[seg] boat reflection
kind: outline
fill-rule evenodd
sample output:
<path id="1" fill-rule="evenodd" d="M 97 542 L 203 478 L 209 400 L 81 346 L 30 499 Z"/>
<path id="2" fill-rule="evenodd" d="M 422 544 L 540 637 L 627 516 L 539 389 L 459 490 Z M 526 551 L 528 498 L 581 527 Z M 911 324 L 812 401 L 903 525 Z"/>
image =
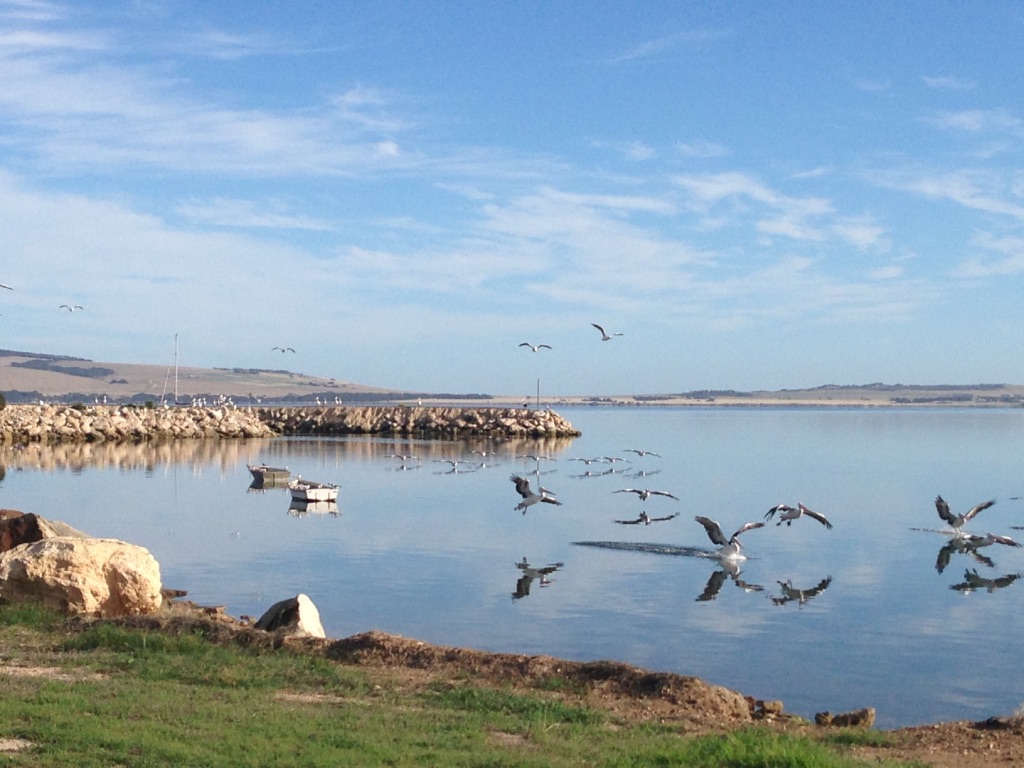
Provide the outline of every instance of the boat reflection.
<path id="1" fill-rule="evenodd" d="M 304 501 L 296 499 L 292 499 L 289 505 L 288 513 L 295 517 L 303 517 L 310 514 L 327 515 L 337 517 L 339 512 L 336 500 Z"/>
<path id="2" fill-rule="evenodd" d="M 1014 573 L 995 578 L 987 578 L 978 574 L 977 569 L 969 569 L 965 571 L 963 583 L 950 585 L 950 589 L 967 594 L 981 590 L 991 593 L 999 589 L 1008 587 L 1021 577 L 1022 573 Z"/>
<path id="3" fill-rule="evenodd" d="M 781 606 L 791 602 L 796 602 L 800 608 L 807 602 L 826 590 L 831 583 L 832 577 L 828 576 L 823 579 L 814 587 L 807 589 L 799 589 L 794 587 L 791 580 L 781 581 L 777 582 L 781 590 L 781 595 L 778 596 L 770 595 L 773 604 Z"/>
<path id="4" fill-rule="evenodd" d="M 709 578 L 702 593 L 695 600 L 699 602 L 715 600 L 726 581 L 731 580 L 738 587 L 746 592 L 759 592 L 764 590 L 763 586 L 751 583 L 739 578 L 741 574 L 741 569 L 738 563 L 723 560 Z"/>
<path id="5" fill-rule="evenodd" d="M 522 560 L 515 565 L 522 572 L 516 582 L 515 590 L 511 594 L 513 600 L 517 600 L 529 595 L 534 580 L 538 580 L 538 586 L 543 587 L 548 586 L 553 580 L 547 577 L 565 565 L 561 562 L 536 567 L 530 565 L 525 555 Z"/>

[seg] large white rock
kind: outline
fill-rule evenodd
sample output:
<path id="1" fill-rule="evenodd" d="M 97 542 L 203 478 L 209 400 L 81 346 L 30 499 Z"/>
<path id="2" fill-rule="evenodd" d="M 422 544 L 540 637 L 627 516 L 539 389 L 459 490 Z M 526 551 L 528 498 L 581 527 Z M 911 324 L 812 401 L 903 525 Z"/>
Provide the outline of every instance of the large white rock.
<path id="1" fill-rule="evenodd" d="M 318 609 L 308 596 L 300 593 L 295 597 L 286 599 L 272 605 L 255 624 L 256 628 L 271 631 L 283 630 L 289 634 L 322 638 L 326 636 L 320 620 Z"/>
<path id="2" fill-rule="evenodd" d="M 0 555 L 0 598 L 15 601 L 35 600 L 68 613 L 87 614 L 106 618 L 155 612 L 162 604 L 160 569 L 157 561 L 146 548 L 113 539 L 56 537 L 16 547 Z"/>

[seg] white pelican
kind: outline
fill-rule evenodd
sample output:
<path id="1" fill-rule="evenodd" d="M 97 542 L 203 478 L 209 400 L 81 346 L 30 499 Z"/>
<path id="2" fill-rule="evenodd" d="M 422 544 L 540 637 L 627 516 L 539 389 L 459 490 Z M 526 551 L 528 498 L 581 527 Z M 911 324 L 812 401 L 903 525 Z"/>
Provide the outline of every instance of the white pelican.
<path id="1" fill-rule="evenodd" d="M 63 308 L 68 310 L 69 312 L 73 312 L 77 310 L 81 310 L 85 308 L 80 305 L 74 304 L 76 305 L 61 304 L 58 308 Z"/>
<path id="2" fill-rule="evenodd" d="M 631 452 L 636 454 L 641 457 L 648 456 L 648 455 L 657 457 L 661 458 L 660 454 L 651 451 L 639 449 L 624 449 L 624 452 Z"/>
<path id="3" fill-rule="evenodd" d="M 607 341 L 611 339 L 616 336 L 621 336 L 624 334 L 620 332 L 613 333 L 609 335 L 603 327 L 595 323 L 591 323 L 591 325 L 600 331 L 602 335 L 602 341 Z"/>
<path id="4" fill-rule="evenodd" d="M 1022 545 L 1009 537 L 990 533 L 979 535 L 967 533 L 962 533 L 959 537 L 966 549 L 973 550 L 992 545 L 997 543 L 1021 549 Z"/>
<path id="5" fill-rule="evenodd" d="M 765 522 L 748 522 L 742 526 L 727 539 L 724 534 L 718 522 L 703 516 L 696 516 L 695 520 L 704 527 L 712 543 L 719 545 L 717 556 L 723 559 L 734 560 L 746 559 L 742 552 L 742 545 L 739 539 L 740 535 L 749 530 L 764 527 Z"/>
<path id="6" fill-rule="evenodd" d="M 785 522 L 788 527 L 793 521 L 805 515 L 823 524 L 827 529 L 831 529 L 833 526 L 824 515 L 814 512 L 798 501 L 798 508 L 793 508 L 785 504 L 779 504 L 771 508 L 765 515 L 765 520 L 771 520 L 777 512 L 781 512 L 777 525 L 778 526 Z"/>
<path id="7" fill-rule="evenodd" d="M 580 461 L 584 462 L 588 466 L 594 463 L 606 463 L 606 459 L 602 457 L 584 458 L 582 457 L 575 457 L 568 460 L 573 461 Z"/>
<path id="8" fill-rule="evenodd" d="M 524 342 L 517 345 L 520 347 L 528 347 L 534 352 L 536 352 L 540 349 L 553 349 L 550 345 L 542 343 L 535 345 L 528 342 Z"/>
<path id="9" fill-rule="evenodd" d="M 528 479 L 518 475 L 512 474 L 509 479 L 515 484 L 516 490 L 523 499 L 514 509 L 523 511 L 524 516 L 527 508 L 537 503 L 543 502 L 558 505 L 562 503 L 553 498 L 554 494 L 541 486 L 539 495 L 532 490 Z"/>
<path id="10" fill-rule="evenodd" d="M 290 352 L 295 353 L 295 349 L 291 347 L 286 347 L 274 346 L 271 351 L 279 351 L 283 353 Z"/>
<path id="11" fill-rule="evenodd" d="M 623 492 L 634 493 L 638 495 L 641 501 L 646 501 L 651 495 L 664 496 L 677 500 L 679 498 L 668 492 L 659 490 L 627 488 L 623 488 L 612 492 L 615 493 L 619 493 Z"/>
<path id="12" fill-rule="evenodd" d="M 964 524 L 972 519 L 982 511 L 994 505 L 995 500 L 990 500 L 979 504 L 973 507 L 965 513 L 956 515 L 951 512 L 948 504 L 941 496 L 937 496 L 935 500 L 935 505 L 938 513 L 941 519 L 949 524 L 959 535 Z"/>
<path id="13" fill-rule="evenodd" d="M 615 523 L 626 525 L 631 525 L 640 524 L 649 525 L 654 522 L 665 521 L 673 519 L 679 516 L 679 513 L 661 517 L 651 517 L 643 510 L 638 517 L 638 518 L 630 520 L 614 520 Z"/>
<path id="14" fill-rule="evenodd" d="M 409 454 L 399 454 L 391 454 L 390 458 L 396 458 L 403 462 L 410 461 L 415 461 L 419 462 L 421 461 L 420 457 L 415 455 Z"/>

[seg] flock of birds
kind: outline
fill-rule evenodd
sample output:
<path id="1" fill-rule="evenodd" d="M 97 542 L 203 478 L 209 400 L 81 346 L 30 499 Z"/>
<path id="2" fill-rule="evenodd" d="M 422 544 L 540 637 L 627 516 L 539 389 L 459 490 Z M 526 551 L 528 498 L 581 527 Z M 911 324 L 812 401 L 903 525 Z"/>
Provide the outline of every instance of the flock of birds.
<path id="1" fill-rule="evenodd" d="M 74 312 L 85 308 L 81 305 L 77 304 L 60 304 L 57 309 L 64 309 L 70 312 Z M 14 290 L 11 286 L 4 283 L 0 283 L 0 289 Z"/>

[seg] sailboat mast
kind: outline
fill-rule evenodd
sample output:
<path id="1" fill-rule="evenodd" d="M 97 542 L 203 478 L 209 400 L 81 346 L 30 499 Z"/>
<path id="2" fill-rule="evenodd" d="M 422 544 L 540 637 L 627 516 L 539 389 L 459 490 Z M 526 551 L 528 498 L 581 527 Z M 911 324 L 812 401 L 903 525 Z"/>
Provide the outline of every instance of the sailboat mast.
<path id="1" fill-rule="evenodd" d="M 178 334 L 175 334 L 174 341 L 175 341 L 174 360 L 174 403 L 176 407 L 178 404 Z"/>

